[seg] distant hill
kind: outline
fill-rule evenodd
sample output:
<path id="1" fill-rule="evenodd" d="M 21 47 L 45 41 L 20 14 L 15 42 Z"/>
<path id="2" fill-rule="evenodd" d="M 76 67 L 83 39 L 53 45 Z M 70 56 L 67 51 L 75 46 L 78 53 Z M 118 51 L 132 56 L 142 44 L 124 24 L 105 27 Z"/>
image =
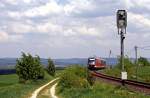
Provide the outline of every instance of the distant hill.
<path id="1" fill-rule="evenodd" d="M 69 58 L 67 59 L 53 59 L 54 63 L 57 67 L 63 67 L 76 64 L 83 65 L 87 65 L 87 58 Z M 12 68 L 16 65 L 16 58 L 0 58 L 0 68 L 2 69 L 5 68 L 3 69 L 7 68 L 5 69 Z M 104 58 L 106 61 L 107 65 L 115 65 L 117 63 L 117 59 L 115 58 Z M 47 59 L 41 58 L 41 63 L 45 66 L 48 64 Z"/>

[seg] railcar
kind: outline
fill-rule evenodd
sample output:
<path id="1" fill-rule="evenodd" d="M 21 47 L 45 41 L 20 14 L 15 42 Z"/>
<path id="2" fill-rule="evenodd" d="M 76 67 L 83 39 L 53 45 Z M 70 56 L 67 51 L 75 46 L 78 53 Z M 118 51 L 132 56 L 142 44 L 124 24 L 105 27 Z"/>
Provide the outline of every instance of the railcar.
<path id="1" fill-rule="evenodd" d="M 91 70 L 98 70 L 106 68 L 106 61 L 105 60 L 98 57 L 91 57 L 89 58 L 88 59 L 88 69 Z"/>

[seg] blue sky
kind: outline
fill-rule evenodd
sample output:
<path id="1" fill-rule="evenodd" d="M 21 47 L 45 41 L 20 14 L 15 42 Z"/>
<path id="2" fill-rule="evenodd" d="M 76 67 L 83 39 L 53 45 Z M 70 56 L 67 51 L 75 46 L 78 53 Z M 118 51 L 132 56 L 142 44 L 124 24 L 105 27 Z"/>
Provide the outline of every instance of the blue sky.
<path id="1" fill-rule="evenodd" d="M 45 58 L 49 57 L 56 58 L 64 58 L 83 57 L 87 57 L 95 55 L 102 57 L 108 57 L 110 49 L 112 52 L 112 58 L 120 54 L 120 38 L 117 34 L 116 21 L 116 13 L 117 9 L 123 9 L 127 10 L 128 14 L 128 21 L 127 32 L 125 42 L 125 54 L 131 56 L 129 57 L 134 57 L 134 45 L 141 47 L 150 45 L 150 9 L 150 0 L 0 0 L 0 57 L 19 57 L 22 51 L 30 53 L 34 55 L 36 54 L 40 56 Z M 139 56 L 149 57 L 150 51 L 143 50 L 139 49 Z"/>

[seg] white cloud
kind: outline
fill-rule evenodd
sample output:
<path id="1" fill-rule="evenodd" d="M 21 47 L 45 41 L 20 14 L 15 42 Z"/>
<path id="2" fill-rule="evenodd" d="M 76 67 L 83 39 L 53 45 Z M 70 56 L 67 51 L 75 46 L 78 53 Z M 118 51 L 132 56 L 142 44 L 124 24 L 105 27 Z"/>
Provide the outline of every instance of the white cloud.
<path id="1" fill-rule="evenodd" d="M 51 14 L 57 14 L 62 12 L 62 7 L 58 5 L 55 1 L 51 0 L 49 2 L 44 5 L 41 5 L 41 6 L 30 9 L 24 12 L 23 14 L 28 17 L 44 16 Z"/>
<path id="2" fill-rule="evenodd" d="M 64 36 L 70 37 L 71 36 L 76 36 L 78 34 L 71 29 L 66 29 L 68 30 L 64 30 Z"/>
<path id="3" fill-rule="evenodd" d="M 50 22 L 48 22 L 38 25 L 36 25 L 35 30 L 35 32 L 39 32 L 48 33 L 52 35 L 55 33 L 56 33 L 56 34 L 61 32 L 62 33 L 63 33 L 63 29 L 61 25 L 54 24 Z"/>
<path id="4" fill-rule="evenodd" d="M 88 28 L 84 26 L 78 28 L 76 28 L 79 34 L 82 34 L 86 36 L 99 36 L 99 34 L 97 30 L 98 29 L 92 28 Z"/>
<path id="5" fill-rule="evenodd" d="M 30 2 L 34 0 L 23 0 L 24 3 L 32 3 Z"/>
<path id="6" fill-rule="evenodd" d="M 142 30 L 143 29 L 149 29 L 150 27 L 150 19 L 149 19 L 145 17 L 143 16 L 145 15 L 135 14 L 131 12 L 128 13 L 129 19 L 128 18 L 129 23 L 131 23 L 138 27 L 140 27 L 138 28 Z M 141 33 L 143 33 L 142 31 Z"/>
<path id="7" fill-rule="evenodd" d="M 90 1 L 88 0 L 71 0 L 73 1 L 69 1 L 71 2 L 69 3 L 64 6 L 64 10 L 67 15 L 71 14 L 72 13 L 79 13 L 77 14 L 81 13 L 82 10 L 90 10 L 92 8 L 91 5 Z"/>
<path id="8" fill-rule="evenodd" d="M 5 0 L 5 2 L 6 2 L 13 5 L 17 5 L 19 0 Z"/>
<path id="9" fill-rule="evenodd" d="M 20 12 L 16 11 L 13 12 L 9 11 L 7 13 L 9 17 L 13 18 L 14 19 L 20 19 L 22 16 Z"/>
<path id="10" fill-rule="evenodd" d="M 6 32 L 0 31 L 0 42 L 4 42 L 4 41 L 8 40 L 8 36 L 9 36 Z"/>
<path id="11" fill-rule="evenodd" d="M 22 22 L 10 22 L 9 26 L 8 24 L 8 30 L 7 28 L 8 32 L 13 33 L 30 33 L 34 30 L 33 29 L 32 25 L 25 24 Z"/>

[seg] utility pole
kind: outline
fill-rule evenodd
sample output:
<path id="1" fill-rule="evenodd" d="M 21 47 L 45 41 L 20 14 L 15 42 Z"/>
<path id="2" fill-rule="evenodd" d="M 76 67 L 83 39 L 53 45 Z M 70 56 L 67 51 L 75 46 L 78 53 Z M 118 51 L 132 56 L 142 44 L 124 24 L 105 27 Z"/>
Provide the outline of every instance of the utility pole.
<path id="1" fill-rule="evenodd" d="M 111 56 L 111 49 L 109 52 L 109 59 Z"/>
<path id="2" fill-rule="evenodd" d="M 138 72 L 138 63 L 137 52 L 137 48 L 139 47 L 135 46 L 135 59 L 136 71 L 136 78 L 137 80 Z"/>
<path id="3" fill-rule="evenodd" d="M 135 63 L 136 65 L 138 60 L 137 57 L 137 48 L 139 47 L 135 46 L 134 49 L 135 47 Z"/>
<path id="4" fill-rule="evenodd" d="M 112 51 L 110 49 L 109 54 L 109 58 L 108 59 L 112 58 L 111 57 L 111 55 Z M 109 67 L 107 65 L 107 67 L 111 69 L 112 67 L 113 66 L 109 64 L 108 63 Z"/>

